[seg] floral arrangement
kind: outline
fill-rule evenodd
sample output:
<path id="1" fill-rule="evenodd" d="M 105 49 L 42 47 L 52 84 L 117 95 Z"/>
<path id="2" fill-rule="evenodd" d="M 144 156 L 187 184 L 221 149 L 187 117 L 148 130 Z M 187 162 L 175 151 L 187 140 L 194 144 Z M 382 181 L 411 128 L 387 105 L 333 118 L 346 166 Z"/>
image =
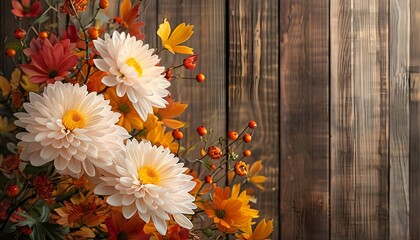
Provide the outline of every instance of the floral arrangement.
<path id="1" fill-rule="evenodd" d="M 0 154 L 0 182 L 0 239 L 198 239 L 202 236 L 217 239 L 226 239 L 228 235 L 241 239 L 267 239 L 273 230 L 272 220 L 260 219 L 253 195 L 254 190 L 262 190 L 267 177 L 261 176 L 262 160 L 246 163 L 252 152 L 246 148 L 240 156 L 236 153 L 241 145 L 250 144 L 257 123 L 251 120 L 240 133 L 232 131 L 226 136 L 211 142 L 212 130 L 202 126 L 197 127 L 197 142 L 191 146 L 181 146 L 183 122 L 176 119 L 187 109 L 187 104 L 176 102 L 170 92 L 171 81 L 179 81 L 183 78 L 176 73 L 178 68 L 195 69 L 198 59 L 190 47 L 183 45 L 193 34 L 193 25 L 181 23 L 172 31 L 168 20 L 164 19 L 156 31 L 162 43 L 154 49 L 144 42 L 146 36 L 140 31 L 146 25 L 139 20 L 140 2 L 122 1 L 117 16 L 111 16 L 108 0 L 65 0 L 56 2 L 29 0 L 11 0 L 11 13 L 15 16 L 17 27 L 11 39 L 5 39 L 1 46 L 6 58 L 15 64 L 12 73 L 2 72 L 0 79 Z M 160 66 L 162 50 L 187 56 L 179 66 Z M 64 27 L 46 23 L 50 16 L 58 13 L 64 17 Z M 205 81 L 205 74 L 199 73 L 196 78 L 197 82 Z"/>

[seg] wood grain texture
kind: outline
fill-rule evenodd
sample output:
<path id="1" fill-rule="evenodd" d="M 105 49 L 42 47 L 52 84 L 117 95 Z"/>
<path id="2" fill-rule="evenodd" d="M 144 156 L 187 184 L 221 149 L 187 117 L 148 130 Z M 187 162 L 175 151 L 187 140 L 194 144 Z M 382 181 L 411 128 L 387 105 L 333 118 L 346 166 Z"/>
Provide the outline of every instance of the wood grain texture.
<path id="1" fill-rule="evenodd" d="M 5 44 L 6 43 L 14 39 L 13 37 L 13 33 L 16 27 L 14 20 L 14 16 L 11 12 L 11 1 L 0 1 L 0 57 L 0 74 L 3 73 L 8 79 L 13 69 L 13 63 L 10 58 L 4 56 Z"/>
<path id="2" fill-rule="evenodd" d="M 420 38 L 420 1 L 411 1 L 410 18 L 410 61 L 409 65 L 410 77 L 410 146 L 410 153 L 409 188 L 410 216 L 409 220 L 410 224 L 410 239 L 420 239 L 420 220 L 418 216 L 420 215 L 420 205 L 418 204 L 420 201 L 420 153 L 420 46 L 418 42 Z"/>
<path id="3" fill-rule="evenodd" d="M 278 108 L 279 98 L 279 72 L 278 61 L 279 48 L 278 15 L 279 5 L 277 0 L 230 0 L 229 5 L 229 61 L 228 70 L 229 74 L 228 83 L 228 130 L 239 131 L 245 127 L 250 120 L 255 120 L 258 126 L 254 133 L 252 142 L 234 150 L 240 155 L 244 149 L 251 149 L 253 157 L 242 160 L 249 163 L 262 158 L 264 167 L 261 174 L 269 178 L 264 185 L 266 191 L 254 191 L 258 200 L 257 206 L 260 211 L 260 217 L 274 220 L 275 226 L 279 226 L 279 198 L 278 194 L 279 188 L 278 182 L 279 162 L 279 141 L 278 137 L 279 127 L 277 120 L 279 116 Z M 279 239 L 279 228 L 275 227 L 271 239 Z"/>
<path id="4" fill-rule="evenodd" d="M 281 184 L 281 239 L 329 239 L 329 197 L 329 109 L 328 105 L 329 93 L 329 6 L 327 1 L 301 1 L 281 0 L 280 23 L 281 51 L 280 61 L 281 85 L 281 164 L 280 168 Z"/>
<path id="5" fill-rule="evenodd" d="M 200 71 L 206 75 L 206 81 L 203 83 L 199 83 L 193 79 L 173 80 L 170 90 L 175 100 L 187 103 L 190 105 L 180 119 L 188 123 L 188 128 L 184 129 L 184 145 L 188 146 L 194 143 L 198 140 L 198 136 L 196 132 L 196 128 L 201 125 L 205 125 L 209 129 L 213 129 L 214 133 L 210 141 L 217 141 L 219 136 L 224 136 L 226 131 L 226 103 L 225 90 L 227 86 L 225 79 L 225 24 L 226 19 L 225 14 L 225 0 L 207 1 L 181 0 L 157 0 L 158 10 L 158 27 L 165 17 L 169 19 L 172 29 L 182 22 L 194 24 L 194 35 L 184 44 L 194 48 L 194 53 L 199 55 L 199 61 L 196 69 L 191 71 L 184 68 L 178 68 L 174 73 L 175 75 L 194 78 Z M 178 54 L 174 55 L 168 52 L 163 52 L 162 57 L 164 66 L 175 66 L 181 64 L 183 60 L 187 55 Z M 199 153 L 198 148 L 195 157 Z"/>
<path id="6" fill-rule="evenodd" d="M 389 139 L 389 162 L 390 166 L 389 193 L 389 239 L 408 239 L 409 235 L 409 135 L 409 75 L 408 71 L 409 61 L 409 46 L 410 0 L 390 0 L 389 37 L 389 73 L 390 91 L 389 110 L 390 114 L 389 123 L 390 134 Z"/>
<path id="7" fill-rule="evenodd" d="M 352 19 L 352 2 L 345 0 L 333 0 L 331 3 L 330 19 L 331 23 L 331 67 L 331 136 L 331 186 L 330 190 L 331 214 L 331 238 L 340 240 L 343 239 L 355 239 L 356 230 L 355 211 L 355 198 L 356 194 L 355 183 L 355 172 L 356 168 L 355 151 L 355 119 L 354 79 L 352 73 L 353 64 L 352 59 L 353 44 Z"/>
<path id="8" fill-rule="evenodd" d="M 364 0 L 344 1 L 332 1 L 332 30 L 334 37 L 331 38 L 332 54 L 332 69 L 334 69 L 334 62 L 337 61 L 338 71 L 333 70 L 331 77 L 332 95 L 331 102 L 332 110 L 331 121 L 332 143 L 331 168 L 331 218 L 332 230 L 331 235 L 339 239 L 388 239 L 388 229 L 389 225 L 388 214 L 388 130 L 389 126 L 388 113 L 388 1 L 382 0 Z"/>

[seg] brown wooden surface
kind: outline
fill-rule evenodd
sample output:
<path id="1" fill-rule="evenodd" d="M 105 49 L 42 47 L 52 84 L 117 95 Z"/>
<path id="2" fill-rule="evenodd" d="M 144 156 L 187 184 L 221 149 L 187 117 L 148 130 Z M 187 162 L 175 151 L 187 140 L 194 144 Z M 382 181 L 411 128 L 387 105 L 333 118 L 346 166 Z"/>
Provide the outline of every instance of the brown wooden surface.
<path id="1" fill-rule="evenodd" d="M 142 0 L 142 18 L 146 23 L 147 42 L 153 47 L 160 47 L 155 31 L 166 16 L 174 28 L 180 21 L 195 24 L 195 32 L 189 43 L 200 56 L 199 67 L 193 71 L 181 69 L 176 73 L 193 78 L 198 71 L 206 74 L 206 82 L 202 85 L 193 80 L 174 80 L 171 90 L 175 99 L 191 104 L 182 118 L 190 124 L 185 130 L 186 145 L 193 144 L 197 126 L 203 124 L 215 131 L 213 140 L 231 130 L 238 130 L 251 119 L 259 122 L 251 147 L 254 160 L 262 159 L 265 167 L 262 173 L 269 177 L 265 192 L 258 192 L 257 196 L 261 217 L 275 220 L 275 230 L 272 239 L 413 239 L 420 239 L 420 130 L 420 1 L 413 0 L 156 0 Z M 0 1 L 0 39 L 12 34 L 15 25 L 9 23 L 12 16 L 9 11 L 10 1 Z M 183 57 L 164 53 L 165 65 L 179 64 Z M 2 56 L 0 63 L 1 69 L 10 68 L 11 62 Z"/>
<path id="2" fill-rule="evenodd" d="M 389 108 L 390 116 L 389 131 L 390 171 L 389 210 L 389 239 L 408 239 L 409 235 L 409 214 L 410 210 L 409 201 L 409 76 L 408 72 L 409 56 L 409 37 L 410 29 L 407 27 L 410 21 L 410 0 L 390 0 L 389 37 L 389 73 L 390 89 L 389 93 L 390 97 Z"/>
<path id="3" fill-rule="evenodd" d="M 278 188 L 279 172 L 279 141 L 278 137 L 279 127 L 278 123 L 279 81 L 278 77 L 279 71 L 278 62 L 279 47 L 278 26 L 278 16 L 279 6 L 276 1 L 266 0 L 230 0 L 229 5 L 229 38 L 228 87 L 228 104 L 227 108 L 228 120 L 228 130 L 239 130 L 245 127 L 250 120 L 255 120 L 258 125 L 251 143 L 245 144 L 236 150 L 239 155 L 245 149 L 250 149 L 253 156 L 244 161 L 249 162 L 261 159 L 264 167 L 262 174 L 269 178 L 264 185 L 265 191 L 255 191 L 261 218 L 273 219 L 277 227 L 279 222 L 278 213 L 279 203 Z M 272 239 L 278 239 L 279 228 L 275 227 Z"/>
<path id="4" fill-rule="evenodd" d="M 410 26 L 409 24 L 410 32 L 409 58 L 410 86 L 410 109 L 409 107 L 410 115 L 410 144 L 409 142 L 410 150 L 409 183 L 409 193 L 410 211 L 409 213 L 410 239 L 420 239 L 420 220 L 418 216 L 420 215 L 420 159 L 420 82 L 420 46 L 419 42 L 420 36 L 420 2 L 411 0 L 410 17 Z"/>
<path id="5" fill-rule="evenodd" d="M 329 190 L 329 114 L 328 110 L 329 88 L 329 7 L 326 1 L 299 1 L 281 0 L 280 23 L 281 53 L 280 61 L 281 85 L 281 120 L 280 124 L 281 132 L 281 162 L 280 167 L 281 189 L 280 201 L 281 221 L 281 239 L 327 239 L 329 235 Z"/>

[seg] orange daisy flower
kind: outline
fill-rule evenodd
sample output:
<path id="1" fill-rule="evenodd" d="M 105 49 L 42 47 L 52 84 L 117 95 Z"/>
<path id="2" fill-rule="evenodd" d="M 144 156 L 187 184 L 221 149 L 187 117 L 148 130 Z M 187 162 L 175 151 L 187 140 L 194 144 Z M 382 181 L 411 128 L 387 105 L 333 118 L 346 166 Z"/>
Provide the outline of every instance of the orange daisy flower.
<path id="1" fill-rule="evenodd" d="M 136 129 L 143 129 L 144 127 L 143 122 L 137 112 L 128 98 L 127 94 L 122 97 L 118 97 L 116 93 L 115 87 L 111 88 L 108 88 L 104 95 L 105 99 L 110 100 L 110 104 L 112 107 L 112 111 L 121 113 L 121 115 L 117 124 L 124 127 L 128 132 L 131 132 L 133 128 Z"/>
<path id="2" fill-rule="evenodd" d="M 214 184 L 214 193 L 212 196 L 212 201 L 204 204 L 198 204 L 198 206 L 204 209 L 210 219 L 211 217 L 219 230 L 228 233 L 232 233 L 238 230 L 247 231 L 251 229 L 251 224 L 252 218 L 258 217 L 258 211 L 250 208 L 249 202 L 250 196 L 247 196 L 245 190 L 239 195 L 240 184 L 233 186 L 232 193 L 229 187 L 223 188 L 218 187 Z"/>
<path id="3" fill-rule="evenodd" d="M 66 227 L 80 227 L 84 226 L 93 227 L 98 226 L 105 221 L 108 212 L 110 207 L 106 203 L 105 201 L 101 199 L 96 195 L 91 193 L 84 197 L 80 203 L 77 203 L 64 201 L 64 207 L 53 209 L 57 214 L 52 214 L 52 218 L 56 221 L 56 223 Z"/>

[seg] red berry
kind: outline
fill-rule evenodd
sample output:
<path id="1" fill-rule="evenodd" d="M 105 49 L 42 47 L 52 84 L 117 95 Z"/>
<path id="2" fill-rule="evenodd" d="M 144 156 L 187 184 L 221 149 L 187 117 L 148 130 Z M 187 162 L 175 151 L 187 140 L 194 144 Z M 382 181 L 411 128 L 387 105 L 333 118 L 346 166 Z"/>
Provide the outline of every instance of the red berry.
<path id="1" fill-rule="evenodd" d="M 236 140 L 238 137 L 239 136 L 237 132 L 235 131 L 229 131 L 228 134 L 228 138 L 231 140 Z"/>
<path id="2" fill-rule="evenodd" d="M 205 182 L 211 184 L 213 183 L 212 176 L 211 175 L 207 175 L 205 178 Z"/>
<path id="3" fill-rule="evenodd" d="M 14 49 L 10 48 L 8 48 L 7 50 L 6 48 L 5 54 L 10 57 L 14 57 L 16 55 L 16 51 Z"/>
<path id="4" fill-rule="evenodd" d="M 26 33 L 26 31 L 24 29 L 18 28 L 16 29 L 15 29 L 14 33 L 14 37 L 17 39 L 23 39 L 25 37 Z"/>
<path id="5" fill-rule="evenodd" d="M 245 133 L 243 137 L 243 141 L 247 143 L 251 142 L 252 138 L 250 134 L 246 133 Z"/>
<path id="6" fill-rule="evenodd" d="M 48 38 L 48 32 L 44 31 L 40 32 L 39 31 L 38 37 L 44 39 Z"/>
<path id="7" fill-rule="evenodd" d="M 99 31 L 94 27 L 89 27 L 88 31 L 87 32 L 90 39 L 94 40 L 98 38 L 99 36 Z"/>
<path id="8" fill-rule="evenodd" d="M 180 140 L 183 138 L 183 134 L 180 130 L 176 129 L 172 131 L 172 136 L 175 138 L 173 139 Z"/>
<path id="9" fill-rule="evenodd" d="M 108 0 L 100 0 L 99 5 L 100 8 L 103 9 L 107 8 L 109 5 L 109 4 Z"/>
<path id="10" fill-rule="evenodd" d="M 6 187 L 6 194 L 8 197 L 12 197 L 12 198 L 17 196 L 19 194 L 19 190 L 20 190 L 18 186 L 15 184 L 8 184 Z"/>
<path id="11" fill-rule="evenodd" d="M 197 133 L 201 136 L 203 136 L 207 134 L 207 130 L 206 127 L 202 126 L 199 126 L 197 129 Z"/>
<path id="12" fill-rule="evenodd" d="M 201 73 L 200 73 L 196 75 L 196 80 L 201 83 L 202 82 L 206 81 L 205 80 L 205 75 Z"/>
<path id="13" fill-rule="evenodd" d="M 248 150 L 244 150 L 243 154 L 246 158 L 247 157 L 251 156 L 251 151 L 247 149 Z"/>
<path id="14" fill-rule="evenodd" d="M 248 123 L 248 127 L 252 129 L 255 129 L 257 127 L 257 123 L 255 121 L 251 121 Z"/>

